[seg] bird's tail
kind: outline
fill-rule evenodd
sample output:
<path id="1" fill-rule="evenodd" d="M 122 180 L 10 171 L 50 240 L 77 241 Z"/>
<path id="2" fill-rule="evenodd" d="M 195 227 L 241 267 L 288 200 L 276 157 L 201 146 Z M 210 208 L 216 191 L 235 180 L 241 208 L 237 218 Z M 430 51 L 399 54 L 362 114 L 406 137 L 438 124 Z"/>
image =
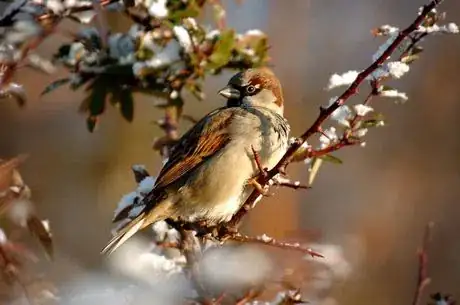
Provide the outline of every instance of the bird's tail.
<path id="1" fill-rule="evenodd" d="M 149 211 L 144 211 L 140 213 L 137 217 L 133 219 L 120 230 L 116 234 L 102 250 L 101 253 L 104 254 L 111 254 L 131 237 L 140 230 L 153 223 L 164 220 L 171 216 L 171 204 L 164 203 L 157 206 L 153 209 Z"/>
<path id="2" fill-rule="evenodd" d="M 116 234 L 102 250 L 101 253 L 104 254 L 111 254 L 120 246 L 125 242 L 144 226 L 145 218 L 145 213 L 142 213 L 134 219 L 118 232 Z"/>

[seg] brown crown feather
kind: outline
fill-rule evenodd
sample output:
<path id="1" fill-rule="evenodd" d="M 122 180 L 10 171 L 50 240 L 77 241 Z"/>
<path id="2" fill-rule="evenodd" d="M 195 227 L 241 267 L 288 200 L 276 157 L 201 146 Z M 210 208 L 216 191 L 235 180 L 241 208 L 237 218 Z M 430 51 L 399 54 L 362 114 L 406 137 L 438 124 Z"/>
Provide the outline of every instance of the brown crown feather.
<path id="1" fill-rule="evenodd" d="M 264 67 L 262 68 L 250 69 L 245 72 L 244 79 L 248 80 L 248 84 L 255 85 L 260 85 L 260 87 L 272 91 L 276 98 L 276 104 L 281 107 L 283 106 L 284 102 L 283 96 L 282 87 L 280 82 L 271 69 Z"/>

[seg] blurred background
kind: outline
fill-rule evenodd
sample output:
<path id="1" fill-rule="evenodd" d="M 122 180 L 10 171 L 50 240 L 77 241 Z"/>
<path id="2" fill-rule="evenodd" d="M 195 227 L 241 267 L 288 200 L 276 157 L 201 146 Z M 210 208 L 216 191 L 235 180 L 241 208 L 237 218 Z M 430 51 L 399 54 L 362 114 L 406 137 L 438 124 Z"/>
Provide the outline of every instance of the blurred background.
<path id="1" fill-rule="evenodd" d="M 408 94 L 410 100 L 401 106 L 387 99 L 378 99 L 374 107 L 386 115 L 386 127 L 370 130 L 365 148 L 355 147 L 342 149 L 337 155 L 344 161 L 343 165 L 325 164 L 310 191 L 277 190 L 276 196 L 264 199 L 245 220 L 244 229 L 248 234 L 265 234 L 285 240 L 310 241 L 313 232 L 318 243 L 339 246 L 351 267 L 346 279 L 332 289 L 332 295 L 337 303 L 368 304 L 370 296 L 374 305 L 410 302 L 415 285 L 417 265 L 416 251 L 421 241 L 425 224 L 429 221 L 435 221 L 434 238 L 430 248 L 429 272 L 433 280 L 428 290 L 448 292 L 460 298 L 460 245 L 458 241 L 460 206 L 460 138 L 457 134 L 460 111 L 460 88 L 458 78 L 460 43 L 458 36 L 438 35 L 427 40 L 422 58 L 413 65 L 408 76 L 394 84 L 395 88 Z M 25 109 L 19 109 L 14 102 L 0 101 L 0 156 L 4 158 L 27 152 L 31 156 L 21 168 L 24 179 L 30 187 L 41 216 L 50 220 L 56 245 L 57 261 L 44 266 L 56 279 L 66 281 L 86 272 L 105 269 L 99 252 L 110 237 L 112 213 L 122 195 L 133 190 L 135 186 L 130 167 L 134 164 L 144 164 L 154 176 L 161 166 L 160 158 L 151 148 L 153 138 L 162 134 L 152 121 L 162 116 L 162 112 L 153 106 L 150 100 L 140 95 L 136 97 L 134 123 L 126 123 L 113 108 L 103 117 L 101 126 L 93 135 L 86 130 L 84 117 L 76 113 L 83 94 L 60 89 L 44 97 L 39 94 L 48 83 L 65 75 L 64 69 L 51 77 L 30 69 L 22 69 L 15 79 L 27 88 L 29 101 Z M 294 135 L 300 134 L 318 115 L 318 107 L 342 91 L 324 91 L 330 74 L 362 69 L 370 63 L 372 55 L 384 39 L 372 37 L 370 30 L 385 23 L 402 28 L 412 22 L 417 11 L 426 1 L 368 0 L 289 0 L 250 0 L 237 2 L 223 1 L 228 13 L 228 25 L 240 31 L 258 28 L 269 34 L 273 68 L 282 81 L 287 102 L 286 115 L 292 126 Z M 207 79 L 206 102 L 198 102 L 192 98 L 186 103 L 185 113 L 199 117 L 224 103 L 215 91 L 223 86 L 230 74 Z M 460 24 L 460 1 L 445 1 L 440 9 L 448 12 L 447 19 Z M 66 37 L 58 34 L 46 40 L 39 50 L 39 54 L 51 54 Z M 289 167 L 290 176 L 305 182 L 308 176 L 305 165 L 295 164 Z M 281 254 L 278 258 L 297 268 L 304 263 L 296 256 Z M 109 16 L 109 24 L 126 28 L 126 21 Z M 191 126 L 186 122 L 182 122 L 182 131 Z M 62 26 L 71 29 L 74 25 L 69 23 Z"/>

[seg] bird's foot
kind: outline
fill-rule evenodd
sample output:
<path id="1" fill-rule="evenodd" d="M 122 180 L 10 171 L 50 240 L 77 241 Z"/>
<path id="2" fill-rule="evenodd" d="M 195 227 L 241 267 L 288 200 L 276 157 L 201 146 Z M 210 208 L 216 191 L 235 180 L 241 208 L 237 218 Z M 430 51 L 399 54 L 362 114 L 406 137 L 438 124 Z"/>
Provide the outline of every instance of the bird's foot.
<path id="1" fill-rule="evenodd" d="M 273 195 L 269 193 L 268 192 L 269 185 L 262 186 L 257 180 L 257 178 L 252 178 L 247 181 L 247 184 L 252 186 L 262 195 L 268 197 Z"/>

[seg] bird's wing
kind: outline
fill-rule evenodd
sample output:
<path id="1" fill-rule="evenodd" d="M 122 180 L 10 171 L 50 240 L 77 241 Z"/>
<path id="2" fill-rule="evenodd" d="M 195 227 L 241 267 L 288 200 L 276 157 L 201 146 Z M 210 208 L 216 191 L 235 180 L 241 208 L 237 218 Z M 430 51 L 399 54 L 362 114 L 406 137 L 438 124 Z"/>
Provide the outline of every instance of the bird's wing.
<path id="1" fill-rule="evenodd" d="M 228 128 L 235 115 L 235 108 L 220 108 L 206 116 L 187 132 L 182 137 L 173 149 L 168 161 L 161 170 L 156 182 L 154 190 L 157 191 L 163 189 L 170 184 L 179 179 L 194 169 L 207 159 L 215 154 L 225 147 L 230 142 L 230 136 L 228 132 Z"/>

